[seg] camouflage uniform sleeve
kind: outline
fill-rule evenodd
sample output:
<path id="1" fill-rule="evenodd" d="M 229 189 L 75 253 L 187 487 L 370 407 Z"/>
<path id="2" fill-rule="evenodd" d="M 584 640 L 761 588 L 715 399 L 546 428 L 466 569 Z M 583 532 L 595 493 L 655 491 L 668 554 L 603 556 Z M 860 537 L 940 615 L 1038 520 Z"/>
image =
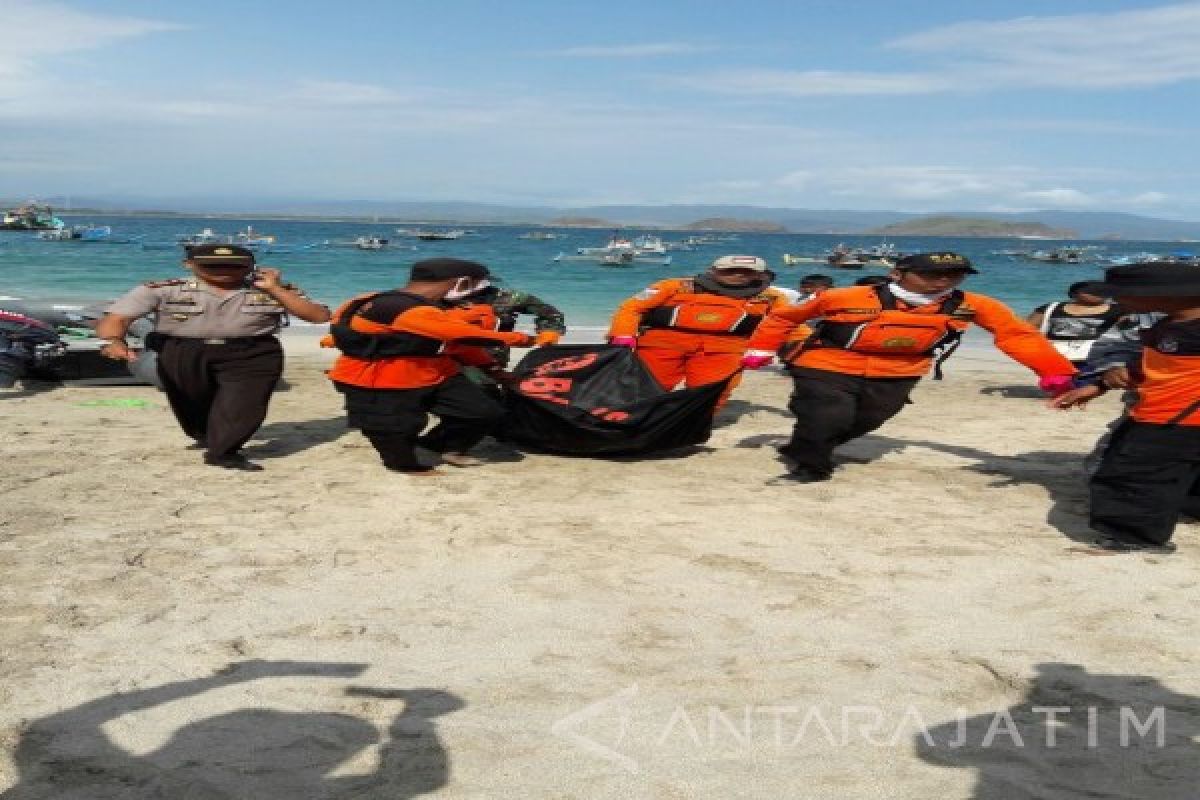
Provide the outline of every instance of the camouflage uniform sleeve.
<path id="1" fill-rule="evenodd" d="M 1089 351 L 1084 371 L 1089 372 L 1103 371 L 1116 367 L 1134 367 L 1141 358 L 1143 349 L 1140 332 L 1153 326 L 1161 317 L 1150 314 L 1138 314 L 1126 317 L 1099 337 L 1094 343 Z"/>
<path id="2" fill-rule="evenodd" d="M 147 285 L 141 285 L 119 298 L 106 309 L 106 313 L 128 318 L 138 318 L 154 312 L 158 309 L 162 298 L 162 293 L 154 287 Z"/>
<path id="3" fill-rule="evenodd" d="M 515 313 L 522 313 L 534 315 L 535 332 L 553 331 L 561 334 L 566 332 L 565 317 L 561 311 L 552 305 L 531 294 L 518 292 L 513 292 L 512 309 Z"/>

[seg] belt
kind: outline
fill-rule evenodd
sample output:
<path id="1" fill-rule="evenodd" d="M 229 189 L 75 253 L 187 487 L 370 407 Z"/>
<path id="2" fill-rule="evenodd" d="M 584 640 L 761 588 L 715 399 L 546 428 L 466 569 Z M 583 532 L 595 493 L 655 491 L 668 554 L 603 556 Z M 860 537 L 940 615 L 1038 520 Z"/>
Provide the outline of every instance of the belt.
<path id="1" fill-rule="evenodd" d="M 163 335 L 165 339 L 186 342 L 190 342 L 211 345 L 249 344 L 259 342 L 267 341 L 276 339 L 273 335 L 269 334 L 265 335 L 242 337 L 218 337 L 210 338 L 188 337 L 183 337 Z"/>

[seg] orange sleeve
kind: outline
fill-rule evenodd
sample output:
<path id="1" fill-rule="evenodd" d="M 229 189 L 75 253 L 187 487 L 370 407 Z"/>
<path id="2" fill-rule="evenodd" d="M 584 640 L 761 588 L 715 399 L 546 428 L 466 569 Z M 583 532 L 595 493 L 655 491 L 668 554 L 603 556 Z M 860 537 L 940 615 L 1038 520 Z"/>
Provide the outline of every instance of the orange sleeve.
<path id="1" fill-rule="evenodd" d="M 457 318 L 443 310 L 432 306 L 417 306 L 401 313 L 392 321 L 391 326 L 394 330 L 446 341 L 467 340 L 494 342 L 512 345 L 522 345 L 528 341 L 528 337 L 524 334 L 516 332 L 502 332 L 487 330 L 462 319 Z"/>
<path id="2" fill-rule="evenodd" d="M 673 296 L 678 291 L 680 283 L 678 280 L 665 280 L 656 282 L 640 293 L 628 299 L 619 305 L 613 316 L 607 336 L 609 338 L 621 336 L 638 336 L 642 316 L 648 311 L 660 306 Z"/>
<path id="3" fill-rule="evenodd" d="M 782 305 L 773 308 L 767 317 L 757 328 L 749 341 L 748 350 L 775 352 L 786 341 L 793 336 L 794 330 L 807 320 L 822 316 L 825 310 L 823 293 L 808 302 L 800 305 Z"/>
<path id="4" fill-rule="evenodd" d="M 1009 357 L 1032 370 L 1041 377 L 1052 375 L 1075 375 L 1077 370 L 1036 328 L 1020 318 L 1006 305 L 989 297 L 968 293 L 966 297 L 968 303 L 976 312 L 974 321 L 992 334 L 996 346 Z"/>

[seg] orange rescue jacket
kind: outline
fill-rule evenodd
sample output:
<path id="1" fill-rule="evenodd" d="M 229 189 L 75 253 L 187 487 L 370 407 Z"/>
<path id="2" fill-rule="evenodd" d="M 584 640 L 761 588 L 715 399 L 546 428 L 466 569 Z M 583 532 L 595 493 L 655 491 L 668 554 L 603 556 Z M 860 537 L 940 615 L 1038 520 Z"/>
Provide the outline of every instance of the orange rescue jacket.
<path id="1" fill-rule="evenodd" d="M 522 333 L 493 331 L 495 320 L 488 321 L 480 307 L 446 308 L 425 298 L 402 291 L 395 291 L 359 296 L 342 305 L 334 312 L 331 327 L 335 345 L 349 350 L 338 357 L 328 375 L 333 381 L 366 388 L 397 389 L 421 388 L 436 385 L 458 373 L 460 364 L 485 366 L 495 362 L 483 347 L 499 344 L 521 345 L 530 339 Z"/>
<path id="2" fill-rule="evenodd" d="M 774 310 L 750 340 L 749 349 L 773 353 L 803 321 L 821 319 L 807 343 L 789 358 L 790 365 L 878 378 L 921 377 L 928 373 L 937 347 L 961 335 L 972 322 L 991 332 L 998 348 L 1039 375 L 1073 375 L 1077 370 L 1032 326 L 1017 317 L 1007 306 L 987 296 L 962 291 L 941 302 L 913 308 L 892 296 L 885 287 L 859 286 L 828 290 L 807 303 Z"/>
<path id="3" fill-rule="evenodd" d="M 1135 421 L 1154 424 L 1200 426 L 1200 322 L 1174 322 L 1164 320 L 1143 333 L 1144 348 L 1136 385 L 1138 399 L 1129 414 Z"/>
<path id="4" fill-rule="evenodd" d="M 695 278 L 659 280 L 639 294 L 622 303 L 614 314 L 608 334 L 609 338 L 620 336 L 637 336 L 639 347 L 655 347 L 692 352 L 743 352 L 752 333 L 770 310 L 787 305 L 787 296 L 770 287 L 749 298 L 731 297 L 705 291 L 696 285 Z"/>

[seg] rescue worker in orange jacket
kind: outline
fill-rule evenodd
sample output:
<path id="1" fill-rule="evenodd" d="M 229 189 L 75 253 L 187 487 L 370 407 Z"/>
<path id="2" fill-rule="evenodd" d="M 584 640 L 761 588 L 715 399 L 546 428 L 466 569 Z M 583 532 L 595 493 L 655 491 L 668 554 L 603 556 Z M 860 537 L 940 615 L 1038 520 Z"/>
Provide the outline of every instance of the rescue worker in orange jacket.
<path id="1" fill-rule="evenodd" d="M 707 271 L 690 278 L 670 279 L 657 282 L 619 306 L 611 322 L 608 338 L 610 344 L 635 348 L 640 359 L 660 385 L 669 391 L 681 383 L 687 388 L 728 380 L 728 385 L 716 408 L 722 407 L 740 380 L 740 361 L 752 333 L 769 311 L 789 304 L 786 295 L 770 285 L 774 276 L 763 259 L 754 256 L 728 255 L 716 259 Z"/>
<path id="2" fill-rule="evenodd" d="M 1086 285 L 1087 293 L 1113 298 L 1122 309 L 1140 313 L 1159 312 L 1167 315 L 1141 334 L 1143 347 L 1139 364 L 1129 370 L 1137 398 L 1124 420 L 1119 423 L 1090 483 L 1090 525 L 1100 535 L 1093 544 L 1099 550 L 1121 553 L 1171 553 L 1176 547 L 1170 540 L 1184 506 L 1200 489 L 1200 274 L 1194 265 L 1164 262 L 1150 262 L 1108 269 L 1103 282 Z M 1065 393 L 1050 402 L 1058 408 L 1078 407 L 1107 390 L 1101 376 L 1094 383 Z"/>
<path id="3" fill-rule="evenodd" d="M 953 347 L 972 322 L 992 332 L 998 348 L 1042 377 L 1041 387 L 1054 395 L 1069 390 L 1075 368 L 1034 328 L 997 300 L 955 288 L 976 271 L 964 256 L 941 251 L 900 258 L 887 285 L 849 287 L 827 291 L 808 303 L 774 311 L 753 335 L 743 366 L 753 369 L 765 366 L 797 325 L 815 319 L 814 332 L 787 360 L 795 388 L 789 406 L 797 419 L 791 440 L 779 451 L 793 463 L 789 477 L 800 482 L 828 481 L 833 471 L 832 453 L 837 446 L 877 429 L 904 407 L 915 384 L 929 371 L 935 355 Z"/>
<path id="4" fill-rule="evenodd" d="M 387 468 L 405 473 L 428 474 L 434 469 L 417 458 L 416 446 L 440 453 L 442 462 L 457 466 L 471 466 L 481 463 L 467 453 L 505 413 L 501 406 L 461 373 L 462 364 L 497 373 L 499 367 L 485 348 L 496 345 L 528 346 L 533 340 L 523 333 L 497 331 L 479 317 L 480 307 L 455 308 L 451 305 L 488 286 L 489 271 L 482 264 L 451 258 L 436 258 L 414 263 L 408 284 L 402 288 L 358 297 L 336 309 L 330 327 L 332 343 L 342 351 L 328 374 L 344 397 L 349 426 L 361 430 L 378 452 Z M 427 434 L 420 436 L 430 413 L 439 417 L 439 424 Z"/>

